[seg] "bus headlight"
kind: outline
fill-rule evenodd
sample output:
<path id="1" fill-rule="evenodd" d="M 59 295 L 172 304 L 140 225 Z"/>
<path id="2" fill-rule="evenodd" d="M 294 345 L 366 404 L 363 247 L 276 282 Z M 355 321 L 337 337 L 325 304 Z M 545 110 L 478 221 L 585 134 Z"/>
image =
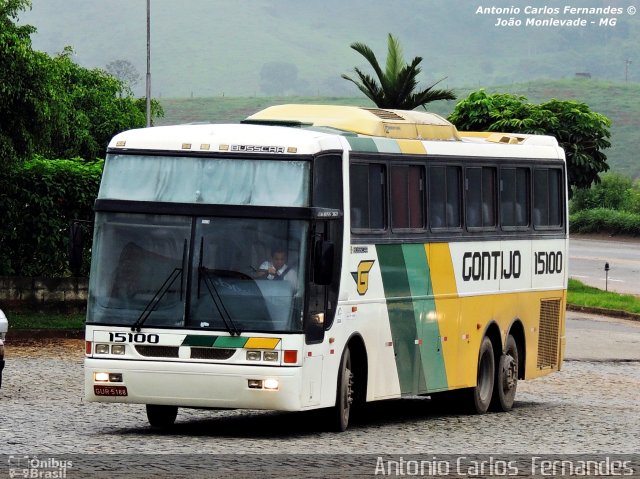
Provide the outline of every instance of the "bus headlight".
<path id="1" fill-rule="evenodd" d="M 109 373 L 103 372 L 95 372 L 94 375 L 94 381 L 97 382 L 109 382 Z"/>
<path id="2" fill-rule="evenodd" d="M 95 344 L 95 354 L 109 354 L 109 345 L 107 344 Z"/>
<path id="3" fill-rule="evenodd" d="M 116 355 L 124 355 L 125 353 L 125 345 L 119 344 L 115 345 L 112 345 L 111 348 L 111 354 Z"/>
<path id="4" fill-rule="evenodd" d="M 261 353 L 260 351 L 248 350 L 246 354 L 246 359 L 249 361 L 260 361 L 261 359 Z"/>
<path id="5" fill-rule="evenodd" d="M 264 361 L 277 362 L 278 360 L 278 352 L 276 351 L 266 351 L 263 353 L 263 357 Z"/>

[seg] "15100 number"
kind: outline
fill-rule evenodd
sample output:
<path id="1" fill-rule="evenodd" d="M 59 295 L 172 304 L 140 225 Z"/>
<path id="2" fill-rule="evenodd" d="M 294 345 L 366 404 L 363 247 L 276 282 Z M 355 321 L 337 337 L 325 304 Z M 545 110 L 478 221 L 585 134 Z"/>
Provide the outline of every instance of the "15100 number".
<path id="1" fill-rule="evenodd" d="M 109 332 L 109 338 L 110 342 L 121 343 L 127 342 L 132 343 L 140 343 L 159 344 L 159 335 L 157 334 L 136 333 L 128 332 Z"/>
<path id="2" fill-rule="evenodd" d="M 561 251 L 552 252 L 535 252 L 535 273 L 536 275 L 561 273 L 563 268 L 563 256 Z"/>

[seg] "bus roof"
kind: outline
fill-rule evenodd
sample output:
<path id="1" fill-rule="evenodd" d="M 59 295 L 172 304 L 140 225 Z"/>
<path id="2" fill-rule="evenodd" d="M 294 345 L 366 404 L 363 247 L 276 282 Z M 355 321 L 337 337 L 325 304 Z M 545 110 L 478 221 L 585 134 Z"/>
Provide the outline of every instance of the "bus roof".
<path id="1" fill-rule="evenodd" d="M 324 127 L 328 127 L 369 136 L 386 138 L 428 140 L 447 140 L 454 141 L 459 139 L 456 127 L 445 119 L 433 113 L 413 111 L 359 107 L 355 106 L 288 104 L 269 107 L 247 118 L 246 122 L 266 124 L 280 124 L 284 122 L 291 125 Z"/>
<path id="2" fill-rule="evenodd" d="M 240 124 L 193 124 L 157 127 L 126 131 L 113 138 L 109 145 L 109 151 L 145 150 L 202 153 L 212 152 L 279 154 L 313 154 L 323 151 L 348 149 L 359 152 L 447 155 L 478 157 L 504 157 L 564 159 L 564 153 L 555 138 L 550 136 L 513 133 L 475 132 L 458 132 L 453 124 L 433 113 L 330 105 L 299 105 L 291 104 L 270 107 L 250 116 Z"/>
<path id="3" fill-rule="evenodd" d="M 232 152 L 311 154 L 327 150 L 342 150 L 344 145 L 337 136 L 318 131 L 280 126 L 267 127 L 255 125 L 221 124 L 185 124 L 129 130 L 116 135 L 109 144 L 109 152 L 133 150 L 171 151 L 183 153 Z"/>

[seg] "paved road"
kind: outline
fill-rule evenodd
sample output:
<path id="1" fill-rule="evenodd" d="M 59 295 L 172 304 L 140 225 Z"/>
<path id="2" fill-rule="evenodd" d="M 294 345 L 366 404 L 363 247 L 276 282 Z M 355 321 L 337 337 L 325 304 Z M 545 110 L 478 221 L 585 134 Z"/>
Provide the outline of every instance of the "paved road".
<path id="1" fill-rule="evenodd" d="M 46 345 L 9 346 L 5 380 L 0 391 L 0 458 L 30 456 L 76 461 L 66 477 L 110 477 L 118 470 L 126 477 L 218 477 L 222 471 L 211 474 L 211 467 L 222 467 L 227 477 L 269 477 L 277 473 L 282 477 L 340 477 L 348 474 L 341 467 L 350 461 L 371 461 L 364 475 L 375 470 L 376 457 L 383 455 L 392 459 L 412 455 L 451 459 L 445 454 L 491 454 L 495 457 L 511 458 L 513 454 L 633 454 L 640 450 L 640 329 L 640 323 L 570 313 L 567 325 L 567 359 L 561 372 L 544 378 L 520 383 L 516 405 L 512 413 L 477 416 L 460 416 L 437 408 L 426 398 L 413 398 L 375 403 L 367 408 L 366 417 L 343 434 L 320 432 L 322 425 L 313 414 L 248 411 L 216 411 L 180 410 L 176 429 L 161 433 L 148 428 L 143 406 L 134 405 L 85 403 L 82 397 L 82 341 L 64 340 Z M 269 454 L 274 456 L 243 456 L 240 461 L 238 454 Z M 177 464 L 185 475 L 176 474 L 172 468 Z M 326 454 L 322 456 L 296 456 L 290 454 Z M 242 469 L 252 462 L 253 472 Z M 299 465 L 306 460 L 311 461 L 304 469 Z M 193 456 L 197 453 L 223 456 Z M 0 478 L 5 476 L 0 462 Z M 175 456 L 151 456 L 160 453 Z"/>
<path id="2" fill-rule="evenodd" d="M 631 238 L 627 239 L 599 237 L 585 237 L 579 236 L 570 238 L 569 247 L 569 271 L 570 277 L 577 279 L 588 285 L 611 291 L 640 295 L 640 239 Z M 605 263 L 609 263 L 610 269 L 607 281 L 604 269 Z"/>

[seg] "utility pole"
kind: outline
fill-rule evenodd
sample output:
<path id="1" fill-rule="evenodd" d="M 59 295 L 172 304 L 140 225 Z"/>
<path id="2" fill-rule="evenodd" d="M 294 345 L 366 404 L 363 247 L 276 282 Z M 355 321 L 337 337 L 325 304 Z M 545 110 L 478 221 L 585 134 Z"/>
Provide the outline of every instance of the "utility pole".
<path id="1" fill-rule="evenodd" d="M 146 12 L 147 54 L 146 61 L 147 59 L 146 80 L 146 126 L 149 127 L 151 126 L 151 84 L 150 61 L 150 0 L 146 0 Z"/>
<path id="2" fill-rule="evenodd" d="M 625 62 L 625 83 L 628 83 L 628 73 L 629 65 L 633 62 L 629 59 L 627 59 Z"/>

